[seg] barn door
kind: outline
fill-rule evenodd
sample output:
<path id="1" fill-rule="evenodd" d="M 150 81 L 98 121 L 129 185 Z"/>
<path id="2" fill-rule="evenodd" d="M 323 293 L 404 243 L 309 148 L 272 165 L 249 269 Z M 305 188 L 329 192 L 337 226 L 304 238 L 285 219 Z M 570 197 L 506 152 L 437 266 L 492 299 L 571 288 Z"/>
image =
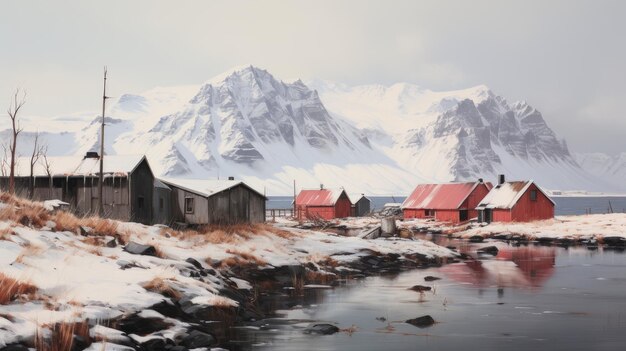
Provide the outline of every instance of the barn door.
<path id="1" fill-rule="evenodd" d="M 459 220 L 462 222 L 467 221 L 468 219 L 468 210 L 460 210 L 459 216 L 460 216 Z"/>

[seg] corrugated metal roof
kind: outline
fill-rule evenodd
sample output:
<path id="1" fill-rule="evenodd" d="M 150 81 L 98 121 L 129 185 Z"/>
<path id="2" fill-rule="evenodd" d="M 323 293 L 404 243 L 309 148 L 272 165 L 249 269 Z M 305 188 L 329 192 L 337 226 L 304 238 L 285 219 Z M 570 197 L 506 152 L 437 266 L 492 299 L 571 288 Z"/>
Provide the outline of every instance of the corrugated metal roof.
<path id="1" fill-rule="evenodd" d="M 50 168 L 50 174 L 53 176 L 94 176 L 99 174 L 99 158 L 85 158 L 82 156 L 56 156 L 56 157 L 47 157 Z M 143 160 L 145 156 L 141 155 L 105 155 L 104 160 L 104 174 L 111 175 L 125 176 L 132 172 L 139 164 Z M 21 157 L 18 159 L 17 176 L 30 176 L 30 157 Z M 43 158 L 40 158 L 34 166 L 33 173 L 34 176 L 49 176 L 44 163 Z"/>
<path id="2" fill-rule="evenodd" d="M 296 199 L 296 205 L 313 206 L 334 206 L 337 201 L 343 192 L 344 193 L 346 192 L 342 189 L 318 189 L 314 190 L 301 190 Z"/>
<path id="3" fill-rule="evenodd" d="M 450 209 L 458 209 L 465 200 L 477 186 L 484 185 L 490 188 L 490 183 L 469 182 L 467 183 L 455 183 L 433 184 L 422 184 L 418 185 L 408 198 L 404 201 L 401 207 L 404 209 L 433 209 L 437 210 Z"/>
<path id="4" fill-rule="evenodd" d="M 526 181 L 516 181 L 506 182 L 493 188 L 479 204 L 477 209 L 489 208 L 510 209 L 516 204 L 519 199 L 534 182 L 531 180 Z M 554 203 L 546 193 L 538 186 L 537 187 L 550 201 Z"/>

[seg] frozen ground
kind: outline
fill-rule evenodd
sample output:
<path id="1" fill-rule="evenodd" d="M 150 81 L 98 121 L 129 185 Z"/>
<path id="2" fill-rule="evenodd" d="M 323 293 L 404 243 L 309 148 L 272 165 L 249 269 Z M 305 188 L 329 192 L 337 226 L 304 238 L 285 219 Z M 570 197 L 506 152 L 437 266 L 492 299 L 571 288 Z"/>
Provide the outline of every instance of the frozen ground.
<path id="1" fill-rule="evenodd" d="M 319 263 L 332 259 L 339 268 L 373 252 L 378 254 L 423 255 L 430 258 L 456 256 L 454 252 L 427 241 L 394 238 L 369 240 L 289 227 L 285 222 L 273 225 L 241 226 L 233 234 L 216 227 L 205 234 L 175 231 L 165 227 L 101 220 L 78 223 L 92 225 L 80 230 L 72 216 L 52 214 L 38 203 L 11 203 L 5 200 L 0 206 L 0 323 L 0 348 L 8 344 L 21 343 L 32 345 L 37 336 L 50 334 L 51 327 L 59 323 L 79 323 L 88 319 L 92 341 L 109 340 L 107 348 L 115 349 L 116 340 L 125 345 L 138 345 L 155 338 L 177 340 L 185 336 L 192 327 L 189 323 L 163 316 L 150 307 L 162 302 L 186 301 L 188 308 L 203 308 L 207 306 L 237 307 L 239 302 L 223 295 L 224 290 L 251 290 L 254 284 L 234 276 L 231 269 L 236 266 L 252 265 L 270 269 L 274 267 L 311 264 L 323 268 Z M 152 333 L 127 334 L 99 325 L 98 321 L 116 320 L 134 314 L 139 318 L 164 320 L 168 328 Z M 149 255 L 134 254 L 126 251 L 124 246 L 130 242 L 152 246 L 155 252 Z M 29 213 L 35 217 L 23 219 Z M 99 343 L 90 347 L 99 349 Z"/>

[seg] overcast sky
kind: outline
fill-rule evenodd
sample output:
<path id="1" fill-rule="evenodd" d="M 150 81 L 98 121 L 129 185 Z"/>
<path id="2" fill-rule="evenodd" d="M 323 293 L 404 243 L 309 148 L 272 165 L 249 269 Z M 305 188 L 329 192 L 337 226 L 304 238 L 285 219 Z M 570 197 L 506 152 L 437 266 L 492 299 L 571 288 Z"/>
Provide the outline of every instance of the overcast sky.
<path id="1" fill-rule="evenodd" d="M 83 111 L 97 111 L 100 104 L 102 65 L 108 65 L 111 95 L 143 91 L 156 86 L 197 84 L 236 65 L 251 64 L 267 69 L 278 78 L 326 79 L 351 84 L 410 82 L 435 90 L 448 90 L 484 84 L 511 101 L 526 100 L 541 111 L 551 127 L 568 142 L 573 151 L 614 153 L 626 150 L 626 116 L 623 104 L 626 99 L 626 1 L 302 1 L 43 1 L 0 1 L 0 110 L 3 114 L 9 97 L 17 86 L 28 90 L 28 101 L 23 113 L 33 116 L 55 116 Z"/>

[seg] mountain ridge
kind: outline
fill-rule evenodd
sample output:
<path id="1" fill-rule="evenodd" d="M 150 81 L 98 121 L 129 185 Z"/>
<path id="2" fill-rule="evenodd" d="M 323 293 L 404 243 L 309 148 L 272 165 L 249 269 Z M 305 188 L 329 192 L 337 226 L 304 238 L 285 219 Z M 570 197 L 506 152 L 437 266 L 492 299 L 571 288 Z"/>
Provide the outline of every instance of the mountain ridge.
<path id="1" fill-rule="evenodd" d="M 354 191 L 380 195 L 407 193 L 419 182 L 461 181 L 495 177 L 500 172 L 511 178 L 532 178 L 548 189 L 612 190 L 620 188 L 583 170 L 569 151 L 566 142 L 556 136 L 539 111 L 524 101 L 510 103 L 484 85 L 447 92 L 435 92 L 410 83 L 398 83 L 388 86 L 374 84 L 354 87 L 326 81 L 279 80 L 266 70 L 246 64 L 207 80 L 203 84 L 174 88 L 158 87 L 141 94 L 122 94 L 107 112 L 106 153 L 145 152 L 157 174 L 187 177 L 215 177 L 233 175 L 276 194 L 291 194 L 294 180 L 304 187 L 314 187 L 321 183 L 330 186 L 345 186 Z M 92 117 L 83 129 L 64 135 L 74 137 L 73 147 L 63 147 L 65 154 L 81 154 L 99 146 L 98 117 Z M 50 132 L 45 139 L 55 144 L 61 138 Z"/>

